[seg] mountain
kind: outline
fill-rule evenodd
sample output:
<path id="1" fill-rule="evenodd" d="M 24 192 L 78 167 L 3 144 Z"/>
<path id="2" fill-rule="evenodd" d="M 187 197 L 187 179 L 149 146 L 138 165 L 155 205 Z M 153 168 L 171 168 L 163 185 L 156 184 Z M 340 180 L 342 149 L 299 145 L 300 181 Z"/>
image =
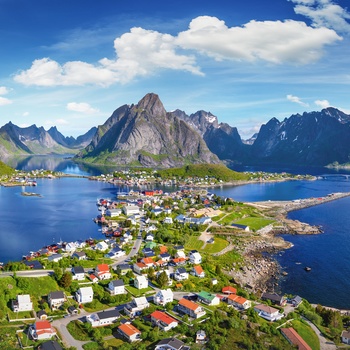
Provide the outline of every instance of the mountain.
<path id="1" fill-rule="evenodd" d="M 185 164 L 212 163 L 219 163 L 219 158 L 210 151 L 200 135 L 183 120 L 178 117 L 173 113 L 167 113 L 157 94 L 149 93 L 139 101 L 137 105 L 124 105 L 118 108 L 106 122 L 99 127 L 90 144 L 75 157 L 87 161 L 100 164 L 110 164 L 153 167 L 168 167 L 181 166 Z"/>
<path id="2" fill-rule="evenodd" d="M 348 163 L 350 159 L 350 116 L 334 108 L 326 108 L 319 112 L 313 112 L 293 115 L 281 122 L 274 117 L 266 124 L 262 125 L 257 137 L 250 150 L 250 161 L 260 163 L 298 164 L 324 166 L 334 162 L 342 163 Z"/>
<path id="3" fill-rule="evenodd" d="M 69 137 L 64 137 L 57 129 L 55 125 L 54 127 L 52 127 L 47 131 L 53 139 L 54 140 L 59 144 L 65 147 L 70 148 L 74 148 L 81 149 L 87 146 L 91 141 L 97 130 L 96 126 L 92 128 L 87 132 L 83 135 L 77 137 L 77 139 L 71 136 Z"/>
<path id="4" fill-rule="evenodd" d="M 184 111 L 177 110 L 172 113 L 186 122 L 197 131 L 200 133 L 207 145 L 210 151 L 217 155 L 221 160 L 234 161 L 244 159 L 248 149 L 243 143 L 239 134 L 236 128 L 231 126 L 226 123 L 218 123 L 218 118 L 211 113 L 202 110 L 188 116 Z"/>

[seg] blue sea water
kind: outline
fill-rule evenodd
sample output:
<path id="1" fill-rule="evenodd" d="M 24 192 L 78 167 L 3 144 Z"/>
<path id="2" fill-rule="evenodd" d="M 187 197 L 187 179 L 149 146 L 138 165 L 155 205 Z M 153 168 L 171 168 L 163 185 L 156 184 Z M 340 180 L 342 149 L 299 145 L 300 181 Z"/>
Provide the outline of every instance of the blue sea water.
<path id="1" fill-rule="evenodd" d="M 0 242 L 0 261 L 19 260 L 24 254 L 60 240 L 67 241 L 81 239 L 102 237 L 97 225 L 91 219 L 97 215 L 96 198 L 114 198 L 118 188 L 107 183 L 77 178 L 63 178 L 54 180 L 38 179 L 38 186 L 29 190 L 42 194 L 42 198 L 20 196 L 24 188 L 18 187 L 10 188 L 0 187 L 0 211 L 1 215 Z M 276 256 L 284 271 L 289 273 L 281 282 L 279 288 L 285 293 L 301 295 L 311 302 L 350 310 L 349 292 L 350 288 L 350 197 L 332 202 L 290 213 L 290 218 L 317 225 L 322 225 L 324 233 L 319 235 L 301 236 L 284 235 L 285 239 L 293 243 L 294 247 Z M 209 189 L 209 191 L 225 197 L 231 197 L 238 201 L 287 200 L 322 196 L 335 192 L 350 192 L 350 179 L 341 174 L 350 175 L 350 172 L 332 170 L 321 168 L 264 168 L 251 167 L 238 170 L 261 170 L 281 172 L 286 171 L 293 173 L 307 173 L 315 175 L 329 174 L 331 175 L 315 181 L 295 181 L 253 184 Z M 102 170 L 75 164 L 70 160 L 54 157 L 39 158 L 17 163 L 16 167 L 28 170 L 40 168 L 46 168 L 80 175 L 99 174 Z M 308 273 L 303 270 L 304 266 L 310 266 L 312 270 Z"/>

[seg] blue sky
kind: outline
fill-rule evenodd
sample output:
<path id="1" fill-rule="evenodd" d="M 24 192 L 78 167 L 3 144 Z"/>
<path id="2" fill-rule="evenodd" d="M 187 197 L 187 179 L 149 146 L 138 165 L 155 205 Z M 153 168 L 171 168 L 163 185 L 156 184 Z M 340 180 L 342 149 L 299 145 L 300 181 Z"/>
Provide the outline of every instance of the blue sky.
<path id="1" fill-rule="evenodd" d="M 243 1 L 217 0 L 159 2 L 155 1 L 85 0 L 64 1 L 50 0 L 0 0 L 0 126 L 10 121 L 22 127 L 34 124 L 47 129 L 54 125 L 66 136 L 79 136 L 92 127 L 104 123 L 116 108 L 124 104 L 136 103 L 148 92 L 157 93 L 168 111 L 178 108 L 190 114 L 200 110 L 210 111 L 221 121 L 237 127 L 242 138 L 248 138 L 273 116 L 281 120 L 293 114 L 316 110 L 332 106 L 350 114 L 349 84 L 350 80 L 350 13 L 348 0 L 247 0 Z"/>

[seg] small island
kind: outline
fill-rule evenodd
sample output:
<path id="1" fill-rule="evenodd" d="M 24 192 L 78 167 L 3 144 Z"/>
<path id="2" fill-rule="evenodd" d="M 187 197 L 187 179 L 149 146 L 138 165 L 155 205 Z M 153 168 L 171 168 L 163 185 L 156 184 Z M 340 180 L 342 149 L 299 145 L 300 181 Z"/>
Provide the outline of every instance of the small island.
<path id="1" fill-rule="evenodd" d="M 22 192 L 21 193 L 22 196 L 31 197 L 42 197 L 42 195 L 38 193 L 30 192 L 24 192 L 26 191 Z"/>

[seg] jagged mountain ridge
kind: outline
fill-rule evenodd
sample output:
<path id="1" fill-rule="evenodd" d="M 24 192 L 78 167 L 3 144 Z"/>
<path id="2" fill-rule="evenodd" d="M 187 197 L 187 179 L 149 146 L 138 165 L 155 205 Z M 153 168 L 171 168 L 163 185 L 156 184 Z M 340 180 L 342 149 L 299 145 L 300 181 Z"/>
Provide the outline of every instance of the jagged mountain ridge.
<path id="1" fill-rule="evenodd" d="M 118 108 L 106 122 L 99 127 L 89 146 L 77 155 L 78 158 L 86 159 L 98 163 L 114 163 L 120 165 L 139 165 L 151 167 L 170 167 L 193 163 L 220 163 L 218 157 L 210 152 L 202 137 L 184 121 L 173 114 L 166 111 L 157 94 L 149 93 L 139 101 L 137 105 L 124 105 Z"/>
<path id="2" fill-rule="evenodd" d="M 97 130 L 97 127 L 93 127 L 87 132 L 83 135 L 78 136 L 76 139 L 74 137 L 70 136 L 71 137 L 66 137 L 58 131 L 56 126 L 53 126 L 47 131 L 54 140 L 59 144 L 65 147 L 70 148 L 75 148 L 80 149 L 86 147 L 91 141 Z"/>

